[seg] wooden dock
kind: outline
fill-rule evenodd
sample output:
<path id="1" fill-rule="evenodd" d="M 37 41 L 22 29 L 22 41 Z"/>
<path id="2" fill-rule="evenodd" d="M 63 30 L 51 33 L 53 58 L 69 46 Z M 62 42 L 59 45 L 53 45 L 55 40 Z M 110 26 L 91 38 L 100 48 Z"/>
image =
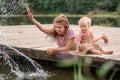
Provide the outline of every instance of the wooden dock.
<path id="1" fill-rule="evenodd" d="M 116 65 L 117 68 L 120 69 L 120 28 L 115 27 L 111 27 L 93 26 L 91 27 L 94 34 L 97 35 L 101 34 L 102 33 L 106 33 L 109 39 L 109 43 L 108 44 L 104 44 L 103 40 L 101 40 L 97 43 L 99 43 L 105 47 L 106 49 L 110 49 L 114 50 L 114 53 L 110 55 L 106 54 L 99 55 L 93 54 L 86 55 L 76 54 L 75 51 L 70 51 L 61 53 L 57 53 L 52 55 L 49 55 L 45 54 L 45 50 L 48 48 L 57 46 L 56 45 L 56 44 L 52 42 L 48 37 L 46 40 L 46 35 L 42 32 L 34 25 L 19 25 L 17 26 L 0 26 L 0 35 L 2 34 L 4 36 L 0 36 L 0 41 L 1 46 L 0 49 L 5 51 L 10 54 L 14 53 L 14 51 L 3 45 L 8 45 L 14 47 L 20 51 L 21 52 L 22 52 L 27 56 L 31 58 L 42 59 L 46 60 L 57 61 L 61 59 L 64 59 L 72 57 L 75 55 L 79 56 L 81 58 L 87 57 L 91 57 L 95 63 L 103 63 L 109 61 L 113 61 Z M 76 25 L 70 25 L 70 26 L 76 33 L 76 35 L 79 31 L 79 27 Z M 51 28 L 54 25 L 50 24 L 43 24 L 46 26 Z M 1 33 L 2 32 L 4 33 Z"/>

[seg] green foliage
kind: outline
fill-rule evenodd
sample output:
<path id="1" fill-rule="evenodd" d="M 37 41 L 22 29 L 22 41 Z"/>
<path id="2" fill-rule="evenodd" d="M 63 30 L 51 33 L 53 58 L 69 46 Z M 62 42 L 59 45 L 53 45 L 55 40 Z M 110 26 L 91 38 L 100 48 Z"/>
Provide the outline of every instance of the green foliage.
<path id="1" fill-rule="evenodd" d="M 79 58 L 79 56 L 74 56 L 72 59 L 64 60 L 58 62 L 57 65 L 57 66 L 62 67 L 67 67 L 74 66 L 74 80 L 90 80 L 90 79 L 83 75 L 82 72 L 82 67 L 83 65 L 87 66 L 91 66 L 90 65 L 92 62 L 93 61 L 92 58 L 88 57 L 86 57 L 83 59 L 84 58 Z"/>
<path id="2" fill-rule="evenodd" d="M 98 24 L 101 26 L 108 26 L 109 27 L 113 25 L 113 23 L 106 20 L 107 21 L 101 22 Z"/>
<path id="3" fill-rule="evenodd" d="M 112 5 L 109 9 L 111 11 L 116 11 L 116 9 L 120 3 L 120 0 L 111 0 L 109 1 L 113 4 Z"/>
<path id="4" fill-rule="evenodd" d="M 116 22 L 117 27 L 120 27 L 120 18 L 118 18 L 117 17 Z"/>
<path id="5" fill-rule="evenodd" d="M 68 67 L 73 66 L 76 62 L 78 60 L 74 60 L 73 58 L 71 59 L 58 61 L 56 65 L 60 67 Z"/>
<path id="6" fill-rule="evenodd" d="M 115 64 L 114 63 L 110 61 L 110 62 L 105 63 L 98 71 L 97 69 L 97 73 L 99 77 L 103 77 L 106 76 L 106 75 L 109 71 Z"/>
<path id="7" fill-rule="evenodd" d="M 0 0 L 0 7 L 2 3 L 2 0 Z"/>
<path id="8" fill-rule="evenodd" d="M 61 60 L 63 61 L 58 62 L 58 65 L 61 67 L 67 67 L 74 66 L 74 80 L 94 80 L 93 76 L 90 75 L 93 73 L 90 73 L 90 68 L 89 68 L 93 61 L 93 59 L 89 57 L 80 58 L 79 56 L 74 56 L 74 58 L 66 60 Z M 106 77 L 106 76 L 111 69 L 115 64 L 114 62 L 110 61 L 108 62 L 107 62 L 101 66 L 101 67 L 96 70 L 97 75 L 95 76 L 99 77 L 96 79 L 101 79 L 105 77 Z M 111 74 L 109 80 L 112 80 L 117 70 L 113 71 L 112 76 Z M 88 69 L 83 69 L 86 68 Z M 86 74 L 88 75 L 85 75 Z"/>
<path id="9" fill-rule="evenodd" d="M 44 14 L 49 13 L 61 13 L 66 12 L 72 14 L 85 14 L 91 11 L 94 11 L 95 9 L 103 11 L 116 11 L 116 7 L 119 5 L 120 1 L 120 0 L 114 0 L 116 1 L 110 0 L 35 0 L 33 1 L 29 0 L 30 5 L 31 6 L 35 13 L 46 13 Z"/>
<path id="10" fill-rule="evenodd" d="M 50 0 L 46 0 L 45 3 L 44 8 L 47 10 L 52 9 L 50 8 L 51 4 L 51 1 Z"/>
<path id="11" fill-rule="evenodd" d="M 85 57 L 84 64 L 86 66 L 90 66 L 93 61 L 93 59 L 89 57 Z"/>
<path id="12" fill-rule="evenodd" d="M 115 27 L 116 23 L 115 18 L 112 18 L 112 16 L 108 17 L 106 16 L 108 15 L 102 16 L 101 15 L 98 17 L 94 17 L 92 20 L 94 25 L 106 26 L 109 27 L 114 25 Z"/>
<path id="13" fill-rule="evenodd" d="M 30 5 L 26 3 L 23 3 L 20 5 L 21 11 L 22 14 L 26 13 L 26 9 L 27 5 Z"/>
<path id="14" fill-rule="evenodd" d="M 105 11 L 107 12 L 116 11 L 117 6 L 119 10 L 118 4 L 119 5 L 120 4 L 120 0 L 26 0 L 28 1 L 24 0 L 0 0 L 0 8 L 4 7 L 3 6 L 3 3 L 5 8 L 6 6 L 6 9 L 10 11 L 11 10 L 15 9 L 14 11 L 16 10 L 16 12 L 17 14 L 22 13 L 24 14 L 25 12 L 26 11 L 22 9 L 25 9 L 23 8 L 25 4 L 29 4 L 29 6 L 32 10 L 34 14 L 38 14 L 41 13 L 45 14 L 52 13 L 63 13 L 78 14 L 86 14 L 90 12 L 94 12 L 96 10 Z M 21 1 L 22 3 L 22 4 L 20 3 Z M 16 9 L 14 8 L 18 8 Z"/>
<path id="15" fill-rule="evenodd" d="M 117 13 L 120 14 L 120 3 L 116 9 Z"/>
<path id="16" fill-rule="evenodd" d="M 112 3 L 110 0 L 100 0 L 97 4 L 99 8 L 105 10 L 109 11 L 109 10 L 113 4 Z"/>
<path id="17" fill-rule="evenodd" d="M 115 75 L 117 71 L 117 69 L 115 69 L 109 79 L 109 80 L 113 80 L 113 78 Z"/>

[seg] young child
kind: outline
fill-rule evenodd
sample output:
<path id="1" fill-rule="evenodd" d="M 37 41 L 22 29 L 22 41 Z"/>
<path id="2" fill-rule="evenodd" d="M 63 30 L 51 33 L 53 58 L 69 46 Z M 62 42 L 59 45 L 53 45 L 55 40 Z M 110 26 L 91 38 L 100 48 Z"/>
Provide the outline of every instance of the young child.
<path id="1" fill-rule="evenodd" d="M 95 44 L 96 41 L 100 39 L 104 39 L 106 44 L 107 42 L 108 44 L 108 40 L 107 38 L 104 33 L 103 36 L 101 35 L 96 38 L 94 36 L 90 29 L 91 23 L 91 19 L 85 16 L 86 17 L 82 17 L 79 21 L 78 24 L 80 28 L 80 34 L 77 35 L 75 39 L 76 50 L 78 54 L 79 52 L 83 54 L 86 54 L 87 52 L 95 54 L 112 54 L 113 53 L 112 49 L 111 51 L 107 51 L 103 50 L 101 46 L 99 44 Z"/>
<path id="2" fill-rule="evenodd" d="M 58 47 L 54 48 L 50 48 L 46 50 L 47 54 L 51 54 L 57 52 L 70 50 L 74 48 L 75 48 L 74 43 L 74 38 L 75 36 L 73 30 L 69 28 L 69 22 L 66 16 L 62 14 L 58 15 L 54 20 L 53 23 L 54 27 L 51 29 L 44 26 L 36 20 L 34 18 L 29 8 L 27 6 L 26 10 L 27 9 L 28 16 L 29 18 L 40 30 L 48 35 L 54 39 L 57 43 Z"/>

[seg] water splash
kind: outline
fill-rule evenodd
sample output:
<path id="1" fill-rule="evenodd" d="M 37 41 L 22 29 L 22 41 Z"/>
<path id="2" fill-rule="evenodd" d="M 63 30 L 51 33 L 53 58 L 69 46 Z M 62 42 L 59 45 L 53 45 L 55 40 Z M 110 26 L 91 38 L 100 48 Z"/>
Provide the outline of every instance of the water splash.
<path id="1" fill-rule="evenodd" d="M 27 79 L 37 79 L 41 80 L 40 79 L 42 80 L 47 79 L 45 78 L 52 76 L 48 74 L 50 73 L 44 71 L 41 66 L 42 65 L 40 65 L 36 62 L 25 55 L 21 52 L 20 52 L 16 49 L 10 46 L 5 39 L 4 31 L 2 30 L 0 30 L 0 43 L 5 45 L 7 47 L 12 50 L 17 54 L 22 56 L 28 60 L 32 65 L 35 69 L 35 71 L 29 71 L 25 72 L 20 70 L 19 67 L 19 65 L 3 50 L 3 52 L 7 57 L 8 59 L 6 64 L 10 66 L 10 72 L 7 74 L 0 74 L 0 79 L 3 80 L 10 80 L 8 79 L 12 76 L 10 75 L 14 75 L 17 77 L 14 79 L 18 80 Z M 0 2 L 1 5 L 0 10 L 1 15 L 2 14 L 1 18 L 2 17 L 0 24 L 1 26 L 1 24 L 5 25 L 9 22 L 9 23 L 12 21 L 9 21 L 9 17 L 14 14 L 16 14 L 20 12 L 21 11 L 17 11 L 20 10 L 20 6 L 21 4 L 24 8 L 28 7 L 27 0 L 18 0 L 20 1 L 12 0 L 3 0 L 1 4 Z"/>
<path id="2" fill-rule="evenodd" d="M 3 31 L 1 29 L 0 34 L 0 41 L 6 46 L 10 49 L 15 51 L 16 53 L 17 54 L 22 56 L 28 60 L 32 65 L 35 69 L 34 73 L 33 71 L 30 71 L 26 72 L 20 71 L 18 64 L 6 53 L 6 55 L 8 59 L 7 63 L 11 68 L 10 72 L 11 71 L 9 74 L 15 74 L 13 75 L 17 76 L 18 79 L 30 79 L 34 78 L 32 79 L 37 78 L 41 78 L 46 79 L 46 78 L 51 76 L 41 68 L 43 67 L 36 62 L 22 53 L 23 52 L 20 52 L 16 49 L 7 44 L 7 40 L 6 42 L 4 35 L 5 36 Z"/>

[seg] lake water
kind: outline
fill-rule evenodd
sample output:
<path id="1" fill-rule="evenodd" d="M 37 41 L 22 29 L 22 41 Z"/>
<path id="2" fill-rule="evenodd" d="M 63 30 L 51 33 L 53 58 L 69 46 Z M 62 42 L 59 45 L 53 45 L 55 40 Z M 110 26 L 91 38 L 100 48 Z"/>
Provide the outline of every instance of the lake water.
<path id="1" fill-rule="evenodd" d="M 20 78 L 18 79 L 14 74 L 10 73 L 10 67 L 7 65 L 2 66 L 1 64 L 0 69 L 0 80 L 74 80 L 73 75 L 73 68 L 72 67 L 70 68 L 62 68 L 55 66 L 53 62 L 51 62 L 40 60 L 36 60 L 42 67 L 45 72 L 49 74 L 49 76 L 47 78 L 41 77 L 25 78 Z M 28 68 L 31 73 L 33 70 L 34 70 L 32 66 L 31 66 L 29 62 L 25 61 L 27 60 L 22 58 L 17 58 L 13 57 L 13 58 L 19 65 L 20 70 L 26 72 L 24 71 L 28 71 Z"/>
<path id="2" fill-rule="evenodd" d="M 21 79 L 16 79 L 16 77 L 12 74 L 9 73 L 10 69 L 10 67 L 8 66 L 0 66 L 0 80 L 74 80 L 74 72 L 73 67 L 70 67 L 62 68 L 55 65 L 57 63 L 55 62 L 48 61 L 42 60 L 34 60 L 36 61 L 42 66 L 46 73 L 47 72 L 50 76 L 46 78 L 45 79 L 41 77 L 41 78 L 23 79 L 25 78 Z M 29 66 L 29 62 L 26 61 L 22 58 L 16 58 L 16 59 L 14 57 L 14 60 L 16 60 L 20 67 L 21 70 L 24 71 L 29 68 L 31 72 L 33 70 L 31 66 L 30 64 Z M 107 77 L 103 78 L 97 78 L 96 76 L 96 72 L 97 68 L 93 67 L 90 68 L 91 74 L 93 77 L 94 78 L 85 79 L 88 80 L 109 80 L 110 77 L 113 71 L 110 71 L 107 75 Z M 120 72 L 117 72 L 114 77 L 113 80 L 119 80 L 120 78 Z M 86 74 L 84 73 L 87 72 L 87 69 L 85 69 L 82 74 Z M 87 75 L 86 77 L 88 77 Z M 6 75 L 7 74 L 9 75 Z"/>

